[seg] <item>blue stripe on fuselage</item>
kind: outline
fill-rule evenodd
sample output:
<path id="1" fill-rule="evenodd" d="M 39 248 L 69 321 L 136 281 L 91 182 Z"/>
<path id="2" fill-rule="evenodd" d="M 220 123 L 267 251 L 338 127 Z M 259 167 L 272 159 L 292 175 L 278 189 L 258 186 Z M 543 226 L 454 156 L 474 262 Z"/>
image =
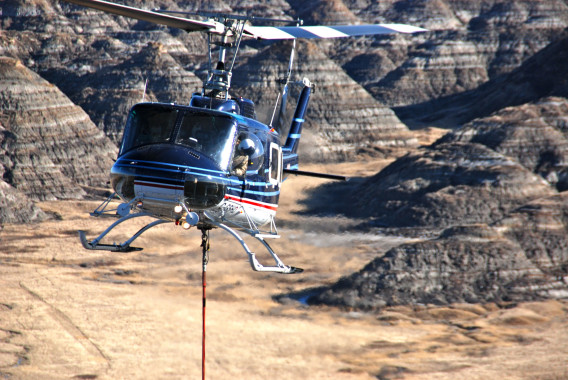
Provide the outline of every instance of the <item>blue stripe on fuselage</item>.
<path id="1" fill-rule="evenodd" d="M 141 168 L 153 170 L 160 170 L 174 173 L 198 175 L 207 177 L 211 176 L 207 172 L 218 174 L 226 175 L 226 172 L 195 167 L 176 164 L 172 164 L 160 162 L 146 161 L 138 160 L 135 162 L 153 164 L 157 166 L 151 166 L 132 164 L 126 164 L 121 162 L 117 162 L 116 166 L 123 167 Z M 215 177 L 227 182 L 235 184 L 240 184 L 244 181 L 236 177 L 232 178 L 220 177 Z M 251 181 L 247 180 L 246 183 L 251 186 L 263 186 L 270 185 L 270 183 L 265 181 Z M 158 166 L 163 166 L 176 167 L 176 169 L 172 169 L 160 167 Z M 183 171 L 179 170 L 179 168 L 186 169 Z M 206 172 L 205 174 L 198 171 Z"/>
<path id="2" fill-rule="evenodd" d="M 122 160 L 125 161 L 134 161 L 138 163 L 152 164 L 158 166 L 164 166 L 189 169 L 198 170 L 205 172 L 208 172 L 218 174 L 224 174 L 228 173 L 223 171 L 217 170 L 208 169 L 197 167 L 187 166 L 180 164 L 161 162 L 152 161 L 136 160 Z M 139 165 L 133 165 L 121 163 L 120 160 L 116 164 L 127 166 L 139 167 Z M 157 167 L 146 167 L 148 168 L 157 169 Z M 179 170 L 170 170 L 173 171 L 179 172 Z M 160 170 L 166 170 L 165 168 Z"/>
<path id="3" fill-rule="evenodd" d="M 136 164 L 125 163 L 130 160 L 123 160 L 124 162 L 117 162 L 115 165 L 119 168 L 128 168 L 150 170 L 150 173 L 136 173 L 135 176 L 140 179 L 144 179 L 167 184 L 183 184 L 185 180 L 173 178 L 167 173 L 174 173 L 182 175 L 187 174 L 212 179 L 226 184 L 230 194 L 241 198 L 244 194 L 254 200 L 268 203 L 277 204 L 278 197 L 281 191 L 277 190 L 267 190 L 275 188 L 269 182 L 263 181 L 253 181 L 238 179 L 238 177 L 225 177 L 226 172 L 176 164 L 160 162 L 135 160 Z M 164 172 L 164 176 L 159 176 L 160 172 Z M 244 190 L 240 186 L 247 186 Z M 141 165 L 138 163 L 144 163 L 148 165 Z M 212 175 L 213 174 L 218 174 L 218 176 Z M 266 188 L 269 184 L 269 189 Z"/>

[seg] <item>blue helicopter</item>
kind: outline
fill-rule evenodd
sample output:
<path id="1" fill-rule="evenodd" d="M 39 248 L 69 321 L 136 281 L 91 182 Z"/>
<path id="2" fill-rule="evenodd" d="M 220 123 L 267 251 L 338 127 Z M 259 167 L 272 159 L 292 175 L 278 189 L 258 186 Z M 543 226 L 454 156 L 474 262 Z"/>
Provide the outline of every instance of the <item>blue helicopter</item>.
<path id="1" fill-rule="evenodd" d="M 417 33 L 426 29 L 402 24 L 319 26 L 302 26 L 301 20 L 294 20 L 295 26 L 251 26 L 254 21 L 287 22 L 291 20 L 278 20 L 222 14 L 192 13 L 206 19 L 196 20 L 175 15 L 189 13 L 141 9 L 99 0 L 65 0 L 72 3 L 111 13 L 193 32 L 207 33 L 209 61 L 208 74 L 200 93 L 194 93 L 188 105 L 143 102 L 133 106 L 129 113 L 117 159 L 110 172 L 111 183 L 115 192 L 91 214 L 95 216 L 112 213 L 121 217 L 96 238 L 88 242 L 84 230 L 78 233 L 85 249 L 127 252 L 142 249 L 130 246 L 132 242 L 147 230 L 159 224 L 172 222 L 186 229 L 194 227 L 202 231 L 204 256 L 209 243 L 209 230 L 220 227 L 238 240 L 247 254 L 253 270 L 262 272 L 299 273 L 302 269 L 284 264 L 266 241 L 280 237 L 275 222 L 283 176 L 293 174 L 340 180 L 347 180 L 341 176 L 299 170 L 298 148 L 312 87 L 308 78 L 301 81 L 302 88 L 285 142 L 272 124 L 258 121 L 252 100 L 230 96 L 232 71 L 242 38 L 262 40 L 293 40 L 287 74 L 281 82 L 283 86 L 279 113 L 285 110 L 295 50 L 295 42 L 297 38 L 317 39 L 393 33 Z M 130 219 L 145 216 L 156 218 L 121 244 L 105 244 L 100 241 L 116 226 Z M 249 235 L 261 242 L 276 262 L 270 266 L 263 266 L 236 230 Z M 109 205 L 116 196 L 124 202 L 112 211 Z M 218 51 L 218 61 L 213 65 L 212 55 L 216 47 Z M 229 50 L 233 50 L 232 60 L 226 57 Z"/>

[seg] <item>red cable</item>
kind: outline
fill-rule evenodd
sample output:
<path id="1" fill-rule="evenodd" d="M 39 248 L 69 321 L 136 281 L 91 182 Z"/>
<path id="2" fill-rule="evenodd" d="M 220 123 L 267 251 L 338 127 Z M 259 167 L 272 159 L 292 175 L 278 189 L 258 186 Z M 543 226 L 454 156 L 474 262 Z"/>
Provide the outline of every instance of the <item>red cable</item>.
<path id="1" fill-rule="evenodd" d="M 202 278 L 202 296 L 203 300 L 202 309 L 202 380 L 205 380 L 205 345 L 206 329 L 205 325 L 206 307 L 206 264 L 205 261 L 203 265 Z"/>
<path id="2" fill-rule="evenodd" d="M 206 348 L 205 344 L 206 332 L 206 271 L 208 262 L 209 240 L 209 235 L 208 230 L 202 228 L 202 246 L 203 250 L 202 273 L 202 380 L 205 380 L 205 370 Z"/>

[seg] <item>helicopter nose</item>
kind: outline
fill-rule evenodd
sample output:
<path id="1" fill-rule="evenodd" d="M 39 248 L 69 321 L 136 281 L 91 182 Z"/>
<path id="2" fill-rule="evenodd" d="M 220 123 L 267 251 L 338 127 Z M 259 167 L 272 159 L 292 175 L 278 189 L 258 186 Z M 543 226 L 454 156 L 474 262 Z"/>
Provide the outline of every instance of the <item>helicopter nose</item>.
<path id="1" fill-rule="evenodd" d="M 185 202 L 191 209 L 206 209 L 217 205 L 223 201 L 226 191 L 226 185 L 218 179 L 212 178 L 205 178 L 192 175 L 188 175 L 184 183 L 184 193 L 183 193 Z"/>
<path id="2" fill-rule="evenodd" d="M 216 206 L 223 201 L 227 188 L 225 182 L 226 174 L 217 167 L 213 161 L 209 161 L 206 157 L 196 157 L 175 146 L 170 145 L 166 146 L 159 146 L 145 147 L 131 151 L 120 157 L 115 164 L 111 172 L 111 180 L 113 187 L 119 196 L 125 200 L 130 201 L 135 198 L 143 201 L 144 209 L 173 209 L 171 205 L 183 201 L 188 208 L 194 210 L 201 210 Z"/>
<path id="3" fill-rule="evenodd" d="M 176 185 L 155 180 L 147 181 L 133 173 L 129 173 L 134 175 L 115 174 L 113 177 L 113 186 L 116 192 L 124 199 L 130 200 L 136 197 L 144 202 L 145 208 L 149 208 L 152 203 L 176 203 L 182 200 L 189 209 L 196 210 L 203 210 L 216 206 L 222 202 L 226 193 L 227 187 L 221 180 L 195 175 L 185 175 L 185 180 Z M 145 174 L 150 173 L 146 169 Z M 158 170 L 155 174 L 160 174 Z"/>

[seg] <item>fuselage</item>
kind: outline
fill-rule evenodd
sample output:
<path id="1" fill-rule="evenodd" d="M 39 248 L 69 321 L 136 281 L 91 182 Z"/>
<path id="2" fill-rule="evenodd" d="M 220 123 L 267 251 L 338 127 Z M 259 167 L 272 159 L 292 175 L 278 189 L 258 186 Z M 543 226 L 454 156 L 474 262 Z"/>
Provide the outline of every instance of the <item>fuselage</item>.
<path id="1" fill-rule="evenodd" d="M 133 206 L 160 219 L 179 221 L 183 214 L 175 211 L 175 206 L 183 203 L 188 210 L 214 219 L 240 225 L 246 225 L 251 222 L 260 227 L 272 221 L 278 206 L 282 173 L 282 152 L 279 135 L 267 126 L 251 118 L 234 113 L 198 107 L 159 103 L 141 103 L 131 107 L 118 157 L 111 170 L 111 183 L 116 193 L 126 202 L 132 202 Z M 237 155 L 236 144 L 246 138 L 254 143 L 254 153 L 249 156 L 245 174 L 236 175 L 232 167 Z M 208 98 L 198 97 L 198 101 Z"/>

